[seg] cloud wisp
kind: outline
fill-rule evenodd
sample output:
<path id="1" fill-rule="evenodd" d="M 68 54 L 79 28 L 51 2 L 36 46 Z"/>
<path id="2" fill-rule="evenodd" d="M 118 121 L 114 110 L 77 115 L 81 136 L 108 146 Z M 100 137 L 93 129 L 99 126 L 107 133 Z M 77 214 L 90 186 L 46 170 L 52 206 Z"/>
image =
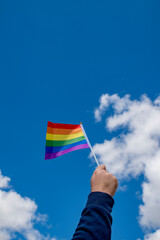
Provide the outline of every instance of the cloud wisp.
<path id="1" fill-rule="evenodd" d="M 7 240 L 16 239 L 17 233 L 24 237 L 27 240 L 52 240 L 49 236 L 45 236 L 38 231 L 35 227 L 34 225 L 38 222 L 43 224 L 46 220 L 47 215 L 38 214 L 37 211 L 37 206 L 35 202 L 29 198 L 27 197 L 23 197 L 15 191 L 14 190 L 10 188 L 9 184 L 11 180 L 10 178 L 2 175 L 1 170 L 0 173 L 0 239 L 3 240 Z"/>
<path id="2" fill-rule="evenodd" d="M 116 94 L 112 95 L 107 94 L 103 94 L 100 99 L 100 103 L 99 107 L 95 109 L 94 115 L 97 122 L 101 121 L 103 116 L 109 108 L 113 110 L 113 114 L 105 119 L 105 127 L 110 132 L 115 131 L 118 129 L 123 131 L 116 137 L 114 137 L 110 140 L 105 139 L 103 143 L 95 144 L 93 148 L 101 163 L 106 164 L 107 168 L 121 180 L 128 178 L 135 178 L 142 174 L 146 177 L 142 185 L 142 199 L 143 203 L 139 207 L 139 224 L 149 230 L 156 230 L 156 232 L 145 235 L 145 240 L 156 240 L 160 239 L 160 193 L 159 189 L 160 177 L 159 171 L 160 167 L 160 96 L 153 101 L 145 95 L 142 95 L 139 100 L 131 100 L 130 95 L 125 95 L 124 97 L 120 97 Z"/>

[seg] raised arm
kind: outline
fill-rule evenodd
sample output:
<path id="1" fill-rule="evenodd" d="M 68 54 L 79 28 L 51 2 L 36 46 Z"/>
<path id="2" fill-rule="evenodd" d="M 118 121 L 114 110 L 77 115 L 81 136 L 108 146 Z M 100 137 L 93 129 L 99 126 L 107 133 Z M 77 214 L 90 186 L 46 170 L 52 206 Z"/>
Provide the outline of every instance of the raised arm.
<path id="1" fill-rule="evenodd" d="M 112 219 L 111 215 L 112 209 L 114 202 L 113 197 L 115 193 L 118 186 L 118 182 L 116 178 L 111 174 L 107 171 L 105 165 L 99 165 L 101 166 L 97 167 L 92 176 L 91 181 L 91 192 L 88 197 L 88 200 L 86 206 L 83 211 L 78 225 L 76 230 L 73 236 L 72 240 L 110 240 L 111 238 L 111 229 Z"/>

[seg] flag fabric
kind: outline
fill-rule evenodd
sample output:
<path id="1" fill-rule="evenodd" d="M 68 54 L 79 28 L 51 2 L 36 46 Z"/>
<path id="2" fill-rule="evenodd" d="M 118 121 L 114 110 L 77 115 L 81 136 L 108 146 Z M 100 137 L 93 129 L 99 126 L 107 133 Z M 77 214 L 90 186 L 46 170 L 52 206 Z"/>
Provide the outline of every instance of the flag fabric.
<path id="1" fill-rule="evenodd" d="M 69 124 L 65 124 L 53 123 L 49 121 L 48 122 L 46 138 L 45 160 L 55 158 L 67 153 L 77 150 L 86 148 L 90 148 L 87 142 L 84 134 L 80 125 Z"/>

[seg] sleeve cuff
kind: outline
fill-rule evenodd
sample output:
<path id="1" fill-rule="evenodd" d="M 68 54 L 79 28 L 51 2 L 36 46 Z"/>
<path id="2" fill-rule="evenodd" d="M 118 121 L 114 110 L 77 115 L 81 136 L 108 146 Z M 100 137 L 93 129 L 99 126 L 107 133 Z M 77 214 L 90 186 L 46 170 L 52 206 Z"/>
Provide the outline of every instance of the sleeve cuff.
<path id="1" fill-rule="evenodd" d="M 88 197 L 88 201 L 87 202 L 86 207 L 93 206 L 97 206 L 102 207 L 109 211 L 111 214 L 114 203 L 114 200 L 109 194 L 101 192 L 91 192 Z"/>

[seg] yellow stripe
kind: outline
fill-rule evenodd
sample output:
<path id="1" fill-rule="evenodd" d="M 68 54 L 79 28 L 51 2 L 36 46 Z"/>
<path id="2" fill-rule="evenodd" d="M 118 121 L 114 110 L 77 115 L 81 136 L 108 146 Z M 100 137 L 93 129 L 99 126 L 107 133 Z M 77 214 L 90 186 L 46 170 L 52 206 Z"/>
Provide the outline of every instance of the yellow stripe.
<path id="1" fill-rule="evenodd" d="M 78 133 L 66 135 L 62 135 L 58 134 L 59 135 L 55 134 L 51 134 L 47 133 L 46 138 L 46 140 L 53 140 L 57 141 L 60 140 L 60 141 L 64 140 L 68 140 L 83 136 L 84 136 L 83 132 Z"/>

